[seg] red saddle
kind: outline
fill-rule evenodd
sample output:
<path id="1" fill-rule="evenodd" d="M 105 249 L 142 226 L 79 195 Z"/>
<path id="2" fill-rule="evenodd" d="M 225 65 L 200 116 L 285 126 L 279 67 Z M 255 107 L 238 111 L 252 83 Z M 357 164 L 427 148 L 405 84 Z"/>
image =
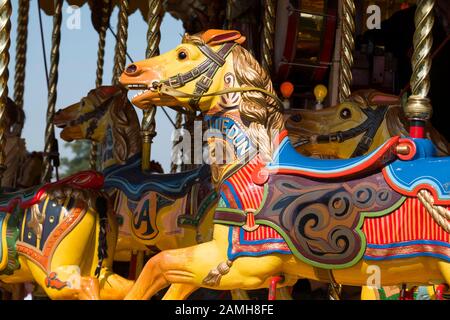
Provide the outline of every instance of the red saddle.
<path id="1" fill-rule="evenodd" d="M 17 206 L 23 209 L 27 208 L 35 204 L 40 202 L 48 190 L 60 187 L 67 186 L 77 189 L 89 189 L 98 190 L 102 188 L 104 184 L 104 178 L 102 174 L 92 170 L 88 170 L 77 173 L 58 181 L 37 186 L 24 190 L 8 193 L 4 193 L 0 195 L 0 211 L 5 212 L 11 212 Z"/>

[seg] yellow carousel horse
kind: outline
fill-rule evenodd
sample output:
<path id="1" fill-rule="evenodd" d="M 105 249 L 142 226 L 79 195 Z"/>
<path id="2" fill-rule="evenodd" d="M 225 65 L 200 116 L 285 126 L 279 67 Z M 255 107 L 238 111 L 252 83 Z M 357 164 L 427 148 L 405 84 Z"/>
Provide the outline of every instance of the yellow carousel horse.
<path id="1" fill-rule="evenodd" d="M 352 157 L 372 152 L 390 138 L 394 136 L 409 136 L 409 123 L 404 114 L 399 97 L 374 90 L 360 90 L 353 93 L 348 100 L 335 106 L 317 110 L 291 110 L 286 120 L 286 127 L 293 146 L 304 155 L 311 156 L 346 159 Z M 450 146 L 446 139 L 428 122 L 426 129 L 427 137 L 436 145 L 439 156 L 450 155 Z"/>
<path id="2" fill-rule="evenodd" d="M 217 194 L 211 186 L 209 167 L 203 166 L 198 169 L 176 174 L 163 174 L 151 172 L 141 173 L 141 141 L 139 121 L 136 112 L 127 97 L 127 91 L 119 86 L 104 86 L 90 91 L 79 103 L 58 111 L 53 119 L 55 124 L 62 129 L 61 138 L 67 141 L 86 139 L 98 142 L 101 146 L 102 168 L 105 178 L 105 187 L 114 199 L 114 209 L 120 220 L 118 251 L 122 253 L 122 261 L 129 261 L 130 250 L 146 250 L 150 247 L 155 247 L 159 250 L 163 250 L 190 246 L 212 239 L 212 219 L 217 200 Z"/>
<path id="3" fill-rule="evenodd" d="M 390 138 L 398 135 L 409 136 L 409 123 L 404 114 L 399 97 L 383 93 L 372 89 L 354 91 L 347 101 L 332 107 L 315 111 L 302 109 L 291 110 L 287 117 L 286 126 L 292 143 L 300 153 L 309 156 L 333 158 L 347 158 L 371 152 L 377 148 Z M 398 286 L 392 286 L 374 290 L 368 287 L 362 287 L 362 299 L 398 299 L 402 292 Z M 428 122 L 426 132 L 428 138 L 436 145 L 439 156 L 448 156 L 450 152 L 450 146 L 446 139 Z M 427 291 L 427 299 L 434 299 L 436 295 L 435 286 L 414 288 L 416 297 L 419 291 Z"/>
<path id="4" fill-rule="evenodd" d="M 293 149 L 287 136 L 281 111 L 282 102 L 275 96 L 270 78 L 248 51 L 239 46 L 246 39 L 237 31 L 209 30 L 199 35 L 185 35 L 182 44 L 165 54 L 129 65 L 119 81 L 130 89 L 143 90 L 131 102 L 142 110 L 153 104 L 158 106 L 181 107 L 202 112 L 208 125 L 216 134 L 209 138 L 212 179 L 221 192 L 216 210 L 213 240 L 187 248 L 163 251 L 150 259 L 126 299 L 147 299 L 166 286 L 172 285 L 166 295 L 167 299 L 184 298 L 199 287 L 223 290 L 238 288 L 246 289 L 267 288 L 273 275 L 283 275 L 283 285 L 292 285 L 299 277 L 328 282 L 332 279 L 342 285 L 364 286 L 375 267 L 380 276 L 380 285 L 450 283 L 449 247 L 448 193 L 422 176 L 420 194 L 408 184 L 415 179 L 411 172 L 420 176 L 423 170 L 434 171 L 432 178 L 443 184 L 448 179 L 447 158 L 440 158 L 439 163 L 428 159 L 435 149 L 425 140 L 392 138 L 368 156 L 342 160 L 318 160 L 302 156 Z M 409 247 L 396 246 L 398 240 L 420 236 L 423 231 L 430 232 L 431 244 L 408 242 Z M 428 223 L 427 229 L 419 230 L 412 225 L 400 224 L 408 213 L 415 216 L 407 221 L 422 219 Z M 403 234 L 396 234 L 395 227 L 408 226 Z M 414 170 L 402 170 L 404 165 L 410 165 Z M 228 160 L 224 163 L 220 156 L 225 154 Z M 223 138 L 217 137 L 217 132 L 223 133 Z"/>
<path id="5" fill-rule="evenodd" d="M 42 155 L 36 152 L 27 153 L 22 139 L 19 139 L 19 127 L 23 126 L 24 114 L 10 100 L 7 106 L 7 140 L 6 157 L 8 165 L 4 188 L 0 193 L 0 282 L 3 288 L 14 293 L 12 298 L 17 299 L 21 298 L 21 288 L 18 284 L 26 282 L 36 282 L 51 299 L 122 299 L 133 283 L 111 272 L 112 261 L 117 237 L 117 225 L 107 198 L 98 190 L 104 179 L 93 172 L 83 172 L 52 184 L 39 185 L 42 162 Z M 23 190 L 11 191 L 18 188 Z"/>
<path id="6" fill-rule="evenodd" d="M 115 211 L 119 218 L 119 237 L 116 249 L 115 261 L 130 261 L 130 250 L 145 250 L 149 247 L 154 248 L 158 251 L 185 247 L 208 241 L 212 238 L 212 219 L 217 201 L 217 195 L 211 184 L 209 170 L 205 167 L 192 171 L 174 174 L 162 174 L 162 169 L 158 163 L 151 162 L 151 173 L 145 175 L 143 179 L 135 176 L 142 174 L 140 167 L 141 148 L 140 129 L 137 115 L 127 97 L 127 92 L 120 87 L 104 86 L 90 91 L 79 103 L 57 111 L 53 122 L 62 129 L 61 137 L 67 141 L 86 139 L 100 143 L 102 152 L 102 165 L 106 178 L 106 186 L 110 188 L 109 192 L 115 199 Z M 249 299 L 248 295 L 240 290 L 234 290 L 230 293 L 234 299 Z M 154 183 L 153 191 L 143 192 L 145 184 Z M 278 290 L 278 296 L 283 299 L 289 299 L 285 290 Z M 183 190 L 171 194 L 163 191 L 170 187 L 177 191 L 180 185 Z M 155 234 L 147 233 L 150 228 Z M 150 206 L 145 210 L 145 203 Z M 186 184 L 188 177 L 191 183 Z"/>

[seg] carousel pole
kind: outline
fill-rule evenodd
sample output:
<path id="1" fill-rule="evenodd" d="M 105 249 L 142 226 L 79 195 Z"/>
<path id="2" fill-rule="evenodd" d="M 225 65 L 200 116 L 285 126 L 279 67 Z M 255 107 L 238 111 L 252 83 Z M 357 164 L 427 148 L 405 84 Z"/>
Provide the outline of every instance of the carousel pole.
<path id="1" fill-rule="evenodd" d="M 17 106 L 23 109 L 24 99 L 24 94 L 25 72 L 26 62 L 27 42 L 28 32 L 29 10 L 30 2 L 27 0 L 19 0 L 18 9 L 17 29 L 16 46 L 15 78 L 14 93 L 14 100 Z"/>
<path id="2" fill-rule="evenodd" d="M 434 22 L 433 9 L 436 0 L 418 0 L 415 15 L 415 31 L 413 39 L 414 52 L 412 58 L 412 72 L 411 81 L 412 94 L 408 99 L 405 109 L 405 113 L 410 122 L 410 136 L 413 138 L 425 138 L 425 127 L 426 121 L 430 119 L 432 114 L 432 106 L 430 100 L 427 96 L 430 88 L 430 71 L 432 62 L 431 55 L 431 50 L 433 42 L 432 31 Z"/>
<path id="3" fill-rule="evenodd" d="M 53 19 L 52 43 L 51 54 L 51 62 L 49 79 L 48 96 L 47 121 L 45 139 L 44 158 L 43 165 L 42 182 L 49 182 L 51 179 L 51 174 L 52 168 L 51 161 L 56 141 L 54 127 L 52 122 L 55 111 L 57 96 L 58 70 L 59 64 L 59 59 L 60 55 L 59 52 L 61 37 L 62 11 L 63 0 L 54 0 L 54 7 L 55 9 Z"/>
<path id="4" fill-rule="evenodd" d="M 103 83 L 104 63 L 105 50 L 106 40 L 106 34 L 108 26 L 109 14 L 109 10 L 110 0 L 102 0 L 103 3 L 101 13 L 101 23 L 99 32 L 99 36 L 97 58 L 96 84 L 96 87 L 100 87 Z M 97 158 L 98 150 L 96 141 L 91 141 L 90 157 L 89 161 L 91 170 L 96 170 L 97 164 Z"/>
<path id="5" fill-rule="evenodd" d="M 6 168 L 5 165 L 5 157 L 4 150 L 6 142 L 5 131 L 4 125 L 6 116 L 5 112 L 8 94 L 8 87 L 7 85 L 9 77 L 8 65 L 10 57 L 9 54 L 10 40 L 11 20 L 10 22 L 11 14 L 11 4 L 9 0 L 0 0 L 0 182 Z"/>
<path id="6" fill-rule="evenodd" d="M 225 25 L 227 29 L 232 29 L 232 8 L 234 0 L 227 0 L 226 7 L 226 23 Z"/>
<path id="7" fill-rule="evenodd" d="M 121 0 L 119 6 L 118 30 L 117 35 L 117 41 L 115 49 L 115 53 L 113 75 L 113 79 L 112 81 L 114 85 L 118 85 L 120 76 L 124 69 L 126 62 L 127 45 L 128 33 L 128 14 L 129 4 L 128 0 Z"/>
<path id="8" fill-rule="evenodd" d="M 147 42 L 148 44 L 146 52 L 146 59 L 159 55 L 159 46 L 161 37 L 160 28 L 163 16 L 163 11 L 162 0 L 149 0 L 148 3 L 149 8 L 148 15 L 148 23 Z M 150 169 L 151 150 L 151 145 L 156 134 L 156 125 L 155 120 L 156 110 L 156 106 L 151 106 L 149 109 L 144 111 L 141 127 L 141 133 L 143 138 L 142 159 L 142 170 L 145 171 Z"/>
<path id="9" fill-rule="evenodd" d="M 148 3 L 149 7 L 148 12 L 148 24 L 147 41 L 148 45 L 146 51 L 146 58 L 150 58 L 159 54 L 159 45 L 161 37 L 160 30 L 160 26 L 162 21 L 163 13 L 162 0 L 149 0 Z M 144 172 L 150 169 L 151 150 L 151 146 L 153 139 L 156 135 L 156 125 L 155 120 L 156 110 L 156 106 L 151 106 L 149 109 L 144 111 L 141 127 L 142 143 L 142 155 L 141 168 Z M 135 263 L 131 264 L 130 267 L 130 273 L 137 277 L 143 269 L 145 252 L 143 251 L 137 251 L 137 253 L 132 252 L 132 259 Z"/>
<path id="10" fill-rule="evenodd" d="M 340 54 L 341 64 L 339 70 L 339 103 L 344 101 L 351 95 L 352 69 L 354 60 L 353 57 L 353 53 L 355 46 L 354 33 L 355 35 L 355 18 L 356 12 L 355 5 L 353 0 L 342 0 L 340 9 L 342 13 L 341 16 L 341 43 Z M 335 281 L 332 271 L 329 271 L 330 284 L 329 285 L 329 297 L 334 300 L 340 300 L 342 286 Z"/>
<path id="11" fill-rule="evenodd" d="M 355 47 L 354 35 L 355 31 L 355 5 L 353 0 L 342 0 L 342 14 L 341 54 L 341 64 L 339 76 L 339 82 L 340 86 L 339 95 L 339 101 L 341 102 L 347 99 L 351 93 L 352 74 L 353 58 L 353 51 Z"/>
<path id="12" fill-rule="evenodd" d="M 262 66 L 270 76 L 273 64 L 272 56 L 273 58 L 274 38 L 275 21 L 276 5 L 276 0 L 264 0 L 264 5 L 263 28 L 263 35 L 262 58 Z"/>

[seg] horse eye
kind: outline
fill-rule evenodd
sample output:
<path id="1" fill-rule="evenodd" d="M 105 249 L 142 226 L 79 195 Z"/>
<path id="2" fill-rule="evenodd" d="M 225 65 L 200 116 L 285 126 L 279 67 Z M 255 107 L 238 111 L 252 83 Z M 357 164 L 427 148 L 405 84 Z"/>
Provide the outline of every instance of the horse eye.
<path id="1" fill-rule="evenodd" d="M 178 58 L 179 60 L 183 60 L 187 58 L 187 53 L 185 51 L 182 51 L 178 52 Z"/>
<path id="2" fill-rule="evenodd" d="M 349 119 L 351 116 L 352 115 L 350 110 L 347 108 L 343 108 L 345 109 L 342 109 L 340 113 L 340 117 L 343 119 Z"/>

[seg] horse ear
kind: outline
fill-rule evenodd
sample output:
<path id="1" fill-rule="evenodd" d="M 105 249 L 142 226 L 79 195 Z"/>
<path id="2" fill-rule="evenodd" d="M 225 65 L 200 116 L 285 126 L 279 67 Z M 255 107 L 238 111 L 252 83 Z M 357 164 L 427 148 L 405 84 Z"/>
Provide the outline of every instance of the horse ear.
<path id="1" fill-rule="evenodd" d="M 206 31 L 202 34 L 202 38 L 205 42 L 207 44 L 211 46 L 233 41 L 239 44 L 241 44 L 246 40 L 245 36 L 242 36 L 240 32 L 236 30 L 227 30 L 211 29 Z"/>

